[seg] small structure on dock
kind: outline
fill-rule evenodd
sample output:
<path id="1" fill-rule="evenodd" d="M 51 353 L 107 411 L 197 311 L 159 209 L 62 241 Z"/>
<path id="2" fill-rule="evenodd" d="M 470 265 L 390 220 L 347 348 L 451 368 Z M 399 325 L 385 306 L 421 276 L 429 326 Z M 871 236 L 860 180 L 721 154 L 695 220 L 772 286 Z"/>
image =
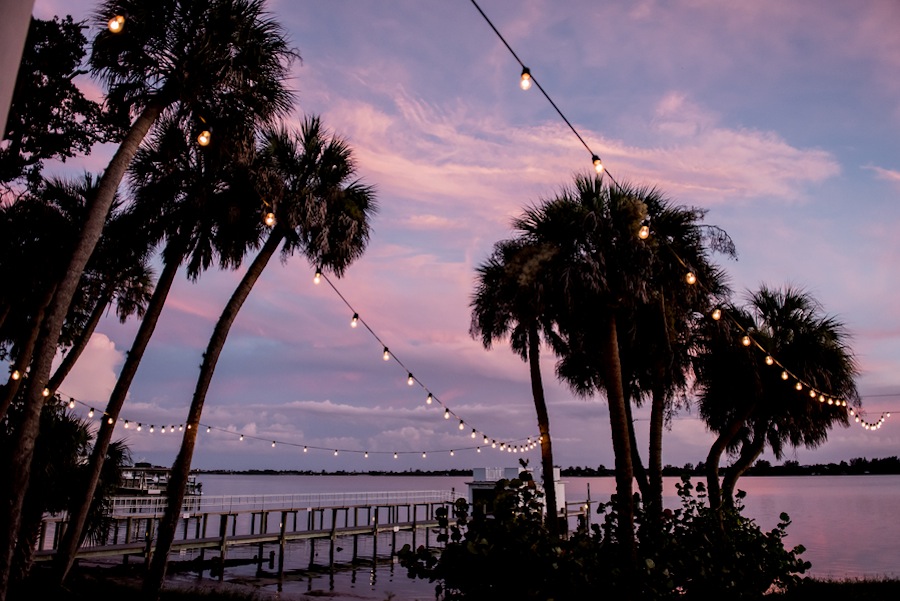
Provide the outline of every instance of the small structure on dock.
<path id="1" fill-rule="evenodd" d="M 154 466 L 149 463 L 139 462 L 123 469 L 121 482 L 115 494 L 120 497 L 125 496 L 132 497 L 150 495 L 164 495 L 166 490 L 170 475 L 170 469 L 166 467 Z M 196 474 L 191 473 L 188 478 L 186 495 L 191 496 L 197 496 L 202 494 L 202 483 L 198 482 Z"/>
<path id="2" fill-rule="evenodd" d="M 522 470 L 531 473 L 538 488 L 542 489 L 542 479 L 540 474 L 534 475 L 532 468 L 506 467 L 482 467 L 473 469 L 473 480 L 467 483 L 468 489 L 468 500 L 471 505 L 481 505 L 489 509 L 493 504 L 496 483 L 501 480 L 510 480 L 518 477 Z M 565 484 L 560 479 L 560 467 L 553 467 L 553 479 L 557 502 L 557 515 L 566 510 Z"/>

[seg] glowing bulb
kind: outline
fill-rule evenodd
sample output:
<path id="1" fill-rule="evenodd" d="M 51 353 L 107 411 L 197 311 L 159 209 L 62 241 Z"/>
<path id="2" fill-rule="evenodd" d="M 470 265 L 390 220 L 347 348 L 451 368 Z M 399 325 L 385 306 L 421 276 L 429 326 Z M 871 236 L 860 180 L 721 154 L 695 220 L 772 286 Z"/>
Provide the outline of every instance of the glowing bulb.
<path id="1" fill-rule="evenodd" d="M 816 393 L 815 390 L 811 389 L 810 388 L 809 395 L 811 398 L 815 398 L 816 397 Z"/>
<path id="2" fill-rule="evenodd" d="M 314 276 L 314 284 L 319 284 L 321 280 L 322 274 L 321 270 L 322 269 L 318 268 L 317 269 Z"/>
<path id="3" fill-rule="evenodd" d="M 787 371 L 783 371 L 781 375 L 782 380 L 787 380 L 789 377 L 789 375 Z"/>
<path id="4" fill-rule="evenodd" d="M 796 390 L 801 391 L 802 391 L 803 388 L 802 383 L 798 382 L 795 385 Z"/>
<path id="5" fill-rule="evenodd" d="M 426 404 L 430 405 L 433 401 L 433 395 L 430 393 L 429 393 L 426 398 Z"/>
<path id="6" fill-rule="evenodd" d="M 88 415 L 89 418 L 93 418 L 94 416 L 94 409 L 92 408 L 90 408 Z"/>
<path id="7" fill-rule="evenodd" d="M 276 222 L 276 218 L 274 213 L 270 211 L 266 213 L 264 217 L 264 221 L 265 225 L 270 227 L 274 226 Z"/>
<path id="8" fill-rule="evenodd" d="M 74 409 L 75 405 L 75 401 L 73 397 L 69 402 L 68 404 L 68 408 L 70 409 Z"/>
<path id="9" fill-rule="evenodd" d="M 128 420 L 125 420 L 124 424 L 124 428 L 127 429 L 131 428 Z"/>
<path id="10" fill-rule="evenodd" d="M 746 347 L 750 346 L 751 342 L 751 340 L 749 336 L 746 335 L 742 337 L 741 341 L 742 345 Z"/>
<path id="11" fill-rule="evenodd" d="M 426 452 L 424 452 L 423 451 L 422 456 L 423 459 L 427 457 Z"/>
<path id="12" fill-rule="evenodd" d="M 458 430 L 463 430 L 465 429 L 465 425 L 463 421 L 464 420 L 460 420 L 458 428 L 460 429 Z"/>
<path id="13" fill-rule="evenodd" d="M 369 455 L 367 451 L 365 452 L 364 453 L 364 458 L 368 458 Z"/>
<path id="14" fill-rule="evenodd" d="M 208 130 L 203 130 L 197 137 L 197 142 L 199 145 L 204 147 L 209 145 L 211 140 L 211 132 Z"/>
<path id="15" fill-rule="evenodd" d="M 716 321 L 720 320 L 722 314 L 720 309 L 717 308 L 713 310 L 711 315 L 712 319 Z"/>
<path id="16" fill-rule="evenodd" d="M 849 409 L 849 413 L 851 416 L 856 414 L 855 413 L 854 411 L 851 407 L 851 409 Z"/>
<path id="17" fill-rule="evenodd" d="M 151 424 L 150 429 L 150 433 L 154 433 L 155 428 L 153 424 Z"/>
<path id="18" fill-rule="evenodd" d="M 829 405 L 834 405 L 834 400 L 830 398 L 829 397 L 828 401 L 827 401 Z"/>
<path id="19" fill-rule="evenodd" d="M 414 377 L 412 373 L 409 373 L 408 376 L 407 383 L 410 387 L 411 386 L 413 385 L 415 381 Z"/>
<path id="20" fill-rule="evenodd" d="M 19 380 L 21 377 L 21 372 L 16 369 L 12 371 L 11 375 L 11 379 L 15 381 Z"/>
<path id="21" fill-rule="evenodd" d="M 648 238 L 650 234 L 650 230 L 649 226 L 645 225 L 642 225 L 639 230 L 638 237 L 643 240 L 647 239 Z"/>
<path id="22" fill-rule="evenodd" d="M 774 359 L 770 356 L 766 356 L 765 361 L 766 364 L 771 366 L 772 365 L 774 364 Z"/>
<path id="23" fill-rule="evenodd" d="M 686 282 L 690 285 L 694 285 L 695 284 L 697 280 L 696 275 L 692 272 L 688 271 L 685 277 Z"/>
<path id="24" fill-rule="evenodd" d="M 107 423 L 110 425 L 112 425 L 114 422 L 113 418 L 111 417 L 110 416 L 107 420 Z"/>
<path id="25" fill-rule="evenodd" d="M 492 440 L 491 445 L 492 448 L 497 448 L 497 444 L 495 440 Z"/>
<path id="26" fill-rule="evenodd" d="M 354 313 L 350 324 L 352 328 L 356 328 L 358 325 L 359 318 L 358 313 Z"/>
<path id="27" fill-rule="evenodd" d="M 485 435 L 483 439 L 483 444 L 485 445 L 489 444 L 489 440 L 487 436 Z"/>
<path id="28" fill-rule="evenodd" d="M 243 441 L 244 439 L 244 437 L 242 433 L 239 438 L 239 441 Z"/>
<path id="29" fill-rule="evenodd" d="M 474 439 L 476 438 L 477 434 L 475 429 L 473 427 L 471 434 L 471 438 Z"/>
<path id="30" fill-rule="evenodd" d="M 306 446 L 304 446 L 303 451 L 305 453 L 309 452 L 308 451 L 308 447 Z"/>
<path id="31" fill-rule="evenodd" d="M 338 450 L 336 449 L 333 454 L 334 456 L 338 456 Z"/>
<path id="32" fill-rule="evenodd" d="M 481 451 L 480 447 L 476 447 L 476 451 L 477 453 L 481 453 Z"/>
<path id="33" fill-rule="evenodd" d="M 855 417 L 855 422 L 858 423 L 860 422 L 860 418 L 858 417 L 859 416 Z"/>
<path id="34" fill-rule="evenodd" d="M 273 440 L 271 445 L 273 449 L 276 445 L 276 442 L 274 441 Z"/>
<path id="35" fill-rule="evenodd" d="M 42 395 L 43 397 L 47 397 L 50 396 L 50 391 L 49 389 L 45 387 L 42 391 Z"/>
<path id="36" fill-rule="evenodd" d="M 390 359 L 390 355 L 389 350 L 387 347 L 384 347 L 383 355 L 383 359 L 384 361 L 388 361 Z"/>
<path id="37" fill-rule="evenodd" d="M 501 451 L 505 449 L 505 443 L 501 442 L 500 447 L 500 449 Z"/>
<path id="38" fill-rule="evenodd" d="M 138 422 L 137 431 L 141 431 L 142 429 L 142 425 L 143 424 L 139 423 Z"/>
<path id="39" fill-rule="evenodd" d="M 886 412 L 886 416 L 887 418 L 891 417 L 891 413 L 889 411 L 887 414 Z"/>
<path id="40" fill-rule="evenodd" d="M 454 456 L 455 455 L 454 450 L 451 449 L 450 452 L 450 456 Z"/>
<path id="41" fill-rule="evenodd" d="M 393 453 L 393 458 L 396 459 L 398 458 L 398 453 L 396 452 Z"/>
<path id="42" fill-rule="evenodd" d="M 445 409 L 444 415 L 444 419 L 449 419 L 450 415 L 449 409 Z"/>
<path id="43" fill-rule="evenodd" d="M 522 90 L 528 90 L 532 85 L 532 79 L 529 68 L 523 68 L 520 79 L 520 86 Z"/>
<path id="44" fill-rule="evenodd" d="M 601 160 L 598 155 L 592 155 L 592 162 L 595 170 L 598 174 L 602 174 L 604 167 Z"/>
<path id="45" fill-rule="evenodd" d="M 208 432 L 206 433 L 210 433 L 211 431 L 211 427 L 208 426 L 206 431 Z"/>
<path id="46" fill-rule="evenodd" d="M 108 28 L 110 32 L 115 34 L 119 33 L 123 30 L 125 19 L 123 15 L 117 15 L 108 21 Z"/>

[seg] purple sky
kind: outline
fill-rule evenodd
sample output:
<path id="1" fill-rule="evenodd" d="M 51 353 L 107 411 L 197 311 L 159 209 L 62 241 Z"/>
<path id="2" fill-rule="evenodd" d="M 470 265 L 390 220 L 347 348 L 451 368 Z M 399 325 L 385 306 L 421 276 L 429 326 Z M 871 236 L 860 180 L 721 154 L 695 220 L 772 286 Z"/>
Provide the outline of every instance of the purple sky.
<path id="1" fill-rule="evenodd" d="M 516 465 L 518 455 L 450 450 L 474 446 L 472 427 L 499 441 L 531 437 L 537 432 L 526 365 L 503 343 L 488 351 L 468 335 L 475 267 L 487 257 L 495 241 L 510 236 L 509 221 L 526 206 L 553 195 L 590 167 L 590 156 L 536 88 L 519 90 L 519 66 L 469 1 L 271 2 L 269 6 L 304 59 L 295 66 L 296 122 L 306 113 L 320 114 L 326 126 L 350 140 L 365 181 L 377 188 L 381 208 L 368 251 L 335 286 L 422 385 L 407 386 L 407 369 L 381 359 L 382 345 L 364 328 L 349 328 L 352 312 L 326 283 L 312 284 L 313 269 L 300 258 L 269 266 L 233 326 L 204 408 L 203 423 L 249 436 L 244 441 L 220 431 L 201 435 L 193 463 L 197 468 L 398 469 Z M 862 371 L 859 383 L 869 421 L 900 408 L 900 290 L 895 265 L 900 253 L 900 152 L 900 4 L 893 0 L 856 3 L 818 2 L 611 1 L 481 0 L 483 10 L 617 180 L 659 186 L 676 203 L 709 209 L 706 222 L 723 227 L 737 244 L 739 259 L 723 263 L 739 296 L 761 284 L 802 286 L 848 326 Z M 145 426 L 143 433 L 121 429 L 136 459 L 171 465 L 180 437 L 158 433 L 159 425 L 183 423 L 212 325 L 241 273 L 207 273 L 195 284 L 178 279 L 121 416 Z M 605 399 L 578 399 L 553 379 L 553 358 L 547 353 L 543 364 L 558 465 L 613 465 Z M 137 325 L 102 322 L 88 352 L 60 392 L 102 410 Z M 900 453 L 900 423 L 894 418 L 877 431 L 836 428 L 822 448 L 788 454 L 803 464 Z M 664 440 L 664 462 L 677 465 L 704 460 L 712 438 L 695 414 L 685 410 L 674 421 Z M 93 2 L 36 0 L 35 15 L 87 17 Z M 66 171 L 103 168 L 109 149 L 100 149 L 85 161 L 66 164 Z M 442 419 L 440 405 L 425 406 L 426 388 L 468 425 Z M 639 410 L 637 428 L 645 450 L 646 413 Z M 311 447 L 358 450 L 338 455 Z"/>

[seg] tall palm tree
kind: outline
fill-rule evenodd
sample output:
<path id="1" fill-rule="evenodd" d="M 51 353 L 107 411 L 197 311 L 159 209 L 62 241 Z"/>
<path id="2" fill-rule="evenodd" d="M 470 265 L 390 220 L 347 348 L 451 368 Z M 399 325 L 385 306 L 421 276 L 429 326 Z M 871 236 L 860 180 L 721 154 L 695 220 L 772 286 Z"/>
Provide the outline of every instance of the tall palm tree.
<path id="1" fill-rule="evenodd" d="M 56 555 L 56 578 L 61 582 L 66 578 L 85 533 L 84 528 L 95 490 L 100 483 L 102 466 L 118 417 L 161 314 L 178 271 L 184 266 L 188 278 L 195 281 L 202 272 L 215 263 L 224 268 L 235 268 L 240 265 L 247 246 L 256 244 L 259 238 L 259 203 L 245 181 L 246 159 L 240 145 L 232 144 L 211 149 L 200 149 L 186 133 L 184 120 L 175 115 L 164 117 L 151 136 L 150 142 L 139 151 L 130 169 L 130 179 L 134 194 L 134 214 L 138 221 L 144 222 L 151 240 L 162 240 L 165 245 L 161 253 L 163 267 L 109 399 L 104 413 L 113 423 L 101 422 L 90 459 L 86 480 L 79 489 L 79 500 L 70 513 L 70 520 Z M 218 133 L 227 133 L 226 126 L 240 128 L 243 124 L 220 120 Z M 227 136 L 234 140 L 244 136 Z"/>
<path id="2" fill-rule="evenodd" d="M 848 424 L 848 411 L 842 401 L 859 404 L 855 381 L 858 371 L 843 324 L 835 318 L 824 314 L 821 306 L 811 294 L 788 285 L 777 290 L 764 286 L 749 296 L 747 307 L 731 307 L 727 309 L 730 319 L 708 324 L 706 349 L 698 356 L 697 371 L 701 415 L 717 437 L 710 450 L 706 464 L 710 506 L 717 510 L 730 501 L 736 481 L 768 445 L 778 459 L 786 446 L 805 446 L 813 448 L 823 443 L 834 424 Z M 740 454 L 720 489 L 719 466 L 722 455 L 729 450 Z M 740 341 L 748 334 L 752 343 L 746 346 Z"/>
<path id="3" fill-rule="evenodd" d="M 548 244 L 531 245 L 519 239 L 498 242 L 489 258 L 477 268 L 478 275 L 476 289 L 471 302 L 472 314 L 470 333 L 473 337 L 480 338 L 485 348 L 490 349 L 494 342 L 508 336 L 513 351 L 529 364 L 532 393 L 540 435 L 543 487 L 546 500 L 546 526 L 553 537 L 559 536 L 559 508 L 555 490 L 549 416 L 544 391 L 540 366 L 540 331 L 551 327 L 550 297 L 552 293 L 552 266 L 559 250 Z"/>
<path id="4" fill-rule="evenodd" d="M 268 122 L 290 110 L 292 95 L 284 85 L 295 53 L 289 47 L 282 30 L 265 12 L 262 0 L 213 0 L 201 3 L 188 0 L 107 0 L 99 5 L 96 16 L 100 31 L 93 41 L 90 63 L 93 74 L 107 86 L 107 102 L 122 113 L 136 116 L 103 175 L 64 274 L 60 280 L 37 343 L 25 393 L 25 410 L 7 479 L 9 485 L 0 496 L 0 601 L 5 601 L 11 557 L 21 521 L 22 505 L 28 482 L 41 411 L 45 398 L 42 392 L 47 381 L 65 317 L 81 276 L 100 236 L 102 227 L 121 181 L 141 142 L 161 115 L 174 113 L 189 119 L 198 134 L 201 129 L 213 131 L 212 143 L 224 143 L 215 129 L 217 118 L 242 119 L 249 123 Z M 108 21 L 116 15 L 127 15 L 123 28 L 116 34 L 105 29 Z"/>
<path id="5" fill-rule="evenodd" d="M 607 398 L 616 472 L 616 507 L 618 511 L 617 537 L 622 549 L 626 567 L 633 566 L 636 556 L 634 539 L 633 466 L 617 328 L 617 315 L 635 303 L 649 298 L 645 271 L 651 254 L 638 237 L 639 228 L 646 217 L 646 205 L 627 187 L 607 188 L 599 177 L 578 175 L 573 186 L 564 188 L 557 196 L 525 211 L 514 223 L 524 239 L 535 244 L 548 244 L 559 250 L 555 288 L 557 298 L 552 317 L 557 327 L 549 337 L 560 360 L 557 365 L 557 373 L 577 394 L 585 396 L 604 391 Z"/>
<path id="6" fill-rule="evenodd" d="M 304 119 L 299 135 L 282 128 L 265 131 L 258 160 L 251 168 L 259 192 L 274 208 L 276 222 L 219 317 L 203 357 L 203 362 L 189 410 L 181 447 L 172 467 L 167 492 L 166 510 L 160 522 L 156 546 L 144 584 L 144 593 L 151 599 L 158 596 L 166 571 L 169 550 L 173 541 L 184 498 L 204 402 L 220 355 L 234 320 L 257 280 L 280 246 L 283 259 L 298 251 L 320 269 L 328 269 L 340 277 L 351 263 L 362 255 L 369 239 L 371 218 L 377 210 L 374 189 L 356 180 L 356 171 L 350 147 L 341 139 L 327 134 L 317 116 Z"/>

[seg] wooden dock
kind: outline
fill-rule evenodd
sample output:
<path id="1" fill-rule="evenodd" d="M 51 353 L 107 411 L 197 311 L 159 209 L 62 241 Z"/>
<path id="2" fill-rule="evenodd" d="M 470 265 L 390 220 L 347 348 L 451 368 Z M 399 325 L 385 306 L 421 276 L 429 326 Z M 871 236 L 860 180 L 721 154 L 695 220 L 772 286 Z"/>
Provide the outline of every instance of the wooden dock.
<path id="1" fill-rule="evenodd" d="M 455 491 L 428 491 L 212 497 L 190 497 L 185 499 L 180 526 L 169 554 L 177 556 L 185 552 L 197 552 L 202 563 L 208 550 L 217 551 L 216 559 L 224 567 L 231 549 L 254 545 L 259 548 L 256 556 L 261 564 L 265 545 L 277 546 L 277 569 L 280 576 L 285 570 L 285 549 L 292 542 L 309 541 L 309 569 L 314 568 L 317 542 L 328 541 L 328 566 L 334 567 L 337 541 L 348 541 L 352 546 L 352 561 L 377 560 L 379 535 L 390 534 L 390 555 L 395 555 L 398 532 L 410 533 L 412 544 L 430 546 L 432 529 L 437 527 L 436 508 L 450 506 L 456 498 Z M 108 540 L 104 544 L 83 546 L 78 552 L 77 559 L 121 558 L 124 563 L 135 557 L 147 563 L 155 549 L 156 531 L 164 510 L 165 498 L 137 497 L 117 500 L 111 516 L 113 523 Z M 47 517 L 43 522 L 35 556 L 35 561 L 48 561 L 54 556 L 66 524 L 66 517 Z M 371 557 L 360 557 L 359 538 L 371 539 Z M 223 568 L 218 578 L 225 577 Z"/>

